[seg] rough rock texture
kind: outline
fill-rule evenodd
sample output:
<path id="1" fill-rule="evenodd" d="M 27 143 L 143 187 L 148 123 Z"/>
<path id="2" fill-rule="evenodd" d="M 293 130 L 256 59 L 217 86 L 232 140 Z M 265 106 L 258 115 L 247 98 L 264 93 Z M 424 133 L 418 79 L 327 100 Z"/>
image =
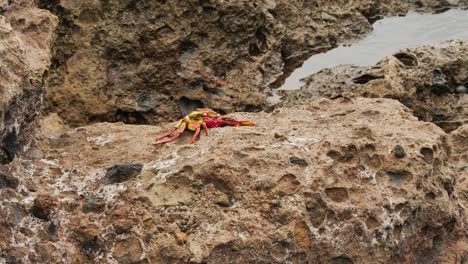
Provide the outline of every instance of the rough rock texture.
<path id="1" fill-rule="evenodd" d="M 53 65 L 48 81 L 47 111 L 58 113 L 68 124 L 75 126 L 97 121 L 121 121 L 127 123 L 152 124 L 165 120 L 174 120 L 195 107 L 206 106 L 225 112 L 236 110 L 249 111 L 258 111 L 265 107 L 268 94 L 263 90 L 268 84 L 275 83 L 280 84 L 289 73 L 311 55 L 331 49 L 341 43 L 365 34 L 371 30 L 371 23 L 387 14 L 405 13 L 412 7 L 422 11 L 433 10 L 450 6 L 468 6 L 468 0 L 448 1 L 422 0 L 418 1 L 362 0 L 319 1 L 289 0 L 264 0 L 260 1 L 240 0 L 232 1 L 210 0 L 171 1 L 65 0 L 40 0 L 40 6 L 49 9 L 60 18 Z"/>
<path id="2" fill-rule="evenodd" d="M 373 67 L 364 67 L 345 65 L 323 70 L 306 78 L 306 84 L 299 90 L 285 93 L 284 105 L 292 105 L 315 98 L 325 97 L 334 98 L 342 96 L 349 97 L 358 96 L 392 98 L 396 99 L 413 110 L 415 115 L 425 121 L 433 122 L 447 131 L 451 131 L 463 124 L 468 124 L 468 41 L 450 41 L 442 44 L 429 45 L 413 49 L 404 49 L 391 56 L 386 57 Z"/>
<path id="3" fill-rule="evenodd" d="M 392 99 L 340 98 L 335 100 L 321 99 L 291 108 L 278 109 L 270 113 L 238 113 L 234 117 L 254 120 L 258 127 L 214 128 L 193 145 L 188 144 L 190 133 L 171 144 L 156 147 L 152 146 L 154 136 L 169 128 L 103 123 L 74 129 L 58 137 L 46 137 L 30 150 L 43 153 L 44 158 L 19 157 L 11 163 L 10 173 L 21 181 L 18 187 L 0 189 L 0 256 L 11 262 L 38 263 L 198 263 L 335 263 L 459 263 L 468 256 L 468 246 L 466 242 L 466 187 L 466 174 L 459 174 L 466 156 L 460 143 L 466 144 L 466 126 L 460 128 L 449 136 L 435 124 L 419 121 L 407 107 Z M 106 184 L 102 180 L 112 167 L 142 163 L 141 172 L 120 183 Z M 405 156 L 397 155 L 395 149 L 403 149 Z"/>
<path id="4" fill-rule="evenodd" d="M 457 184 L 455 185 L 453 190 L 461 200 L 461 201 L 465 208 L 468 208 L 468 151 L 467 153 L 468 145 L 468 124 L 460 127 L 454 131 L 450 135 L 450 144 L 453 146 L 451 150 L 452 152 L 452 156 L 451 163 L 454 167 L 456 172 L 459 176 L 457 178 Z"/>
<path id="5" fill-rule="evenodd" d="M 43 92 L 43 78 L 49 66 L 51 57 L 51 44 L 54 31 L 58 23 L 58 19 L 48 11 L 39 9 L 35 6 L 33 1 L 0 1 L 0 163 L 6 163 L 12 160 L 16 153 L 21 150 L 22 146 L 28 142 L 25 132 L 29 130 L 38 113 Z"/>
<path id="6" fill-rule="evenodd" d="M 9 163 L 0 167 L 0 263 L 381 263 L 465 263 L 468 259 L 466 224 L 468 197 L 467 149 L 468 127 L 462 124 L 466 118 L 467 64 L 467 42 L 455 42 L 400 52 L 370 69 L 350 67 L 338 68 L 312 76 L 307 87 L 287 96 L 284 105 L 269 113 L 237 113 L 236 117 L 256 121 L 258 127 L 215 128 L 193 145 L 188 144 L 190 132 L 172 144 L 154 147 L 153 138 L 169 128 L 169 124 L 157 127 L 104 123 L 72 129 L 68 127 L 105 120 L 132 123 L 155 123 L 176 118 L 196 106 L 208 106 L 224 112 L 239 110 L 254 112 L 263 108 L 268 94 L 261 90 L 269 84 L 279 84 L 289 72 L 310 55 L 330 49 L 339 43 L 362 35 L 371 30 L 371 23 L 384 14 L 405 13 L 411 6 L 423 11 L 439 9 L 449 5 L 467 6 L 467 0 L 379 1 L 288 1 L 282 0 L 246 1 L 198 1 L 37 0 L 39 7 L 48 9 L 60 18 L 37 8 L 35 2 L 24 0 L 0 0 L 0 161 Z M 45 88 L 47 92 L 45 110 L 49 112 L 40 122 L 41 133 L 35 141 L 12 160 L 31 136 Z M 49 50 L 58 25 L 52 54 Z"/>

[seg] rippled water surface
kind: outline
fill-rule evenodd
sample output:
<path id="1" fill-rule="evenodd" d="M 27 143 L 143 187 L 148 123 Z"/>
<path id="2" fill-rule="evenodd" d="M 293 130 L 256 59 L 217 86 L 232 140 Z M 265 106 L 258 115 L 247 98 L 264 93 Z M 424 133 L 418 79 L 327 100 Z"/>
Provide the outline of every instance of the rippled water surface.
<path id="1" fill-rule="evenodd" d="M 373 26 L 374 30 L 363 39 L 348 47 L 341 46 L 325 53 L 314 55 L 304 62 L 303 66 L 295 70 L 287 79 L 281 90 L 292 90 L 299 89 L 302 85 L 301 79 L 319 71 L 324 68 L 327 68 L 343 64 L 354 64 L 362 66 L 373 65 L 385 56 L 394 53 L 398 50 L 404 48 L 411 48 L 423 45 L 441 42 L 454 39 L 463 39 L 468 40 L 468 10 L 463 10 L 453 9 L 440 14 L 422 14 L 411 12 L 404 17 L 388 17 L 376 22 Z"/>

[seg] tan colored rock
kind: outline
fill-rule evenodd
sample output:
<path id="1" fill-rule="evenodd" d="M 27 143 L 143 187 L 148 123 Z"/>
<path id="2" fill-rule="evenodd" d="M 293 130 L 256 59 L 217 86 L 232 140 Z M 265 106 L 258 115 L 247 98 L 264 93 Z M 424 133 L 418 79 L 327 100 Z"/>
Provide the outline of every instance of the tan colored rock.
<path id="1" fill-rule="evenodd" d="M 114 245 L 113 255 L 119 263 L 129 263 L 127 264 L 138 262 L 141 258 L 143 253 L 143 249 L 140 242 L 137 238 L 132 237 L 121 241 L 119 241 Z"/>
<path id="2" fill-rule="evenodd" d="M 171 144 L 156 147 L 152 145 L 155 135 L 167 130 L 170 125 L 158 127 L 103 123 L 71 130 L 58 138 L 45 139 L 34 146 L 48 157 L 42 160 L 21 157 L 11 163 L 11 173 L 22 180 L 29 179 L 32 186 L 59 199 L 52 218 L 60 223 L 55 237 L 41 236 L 33 242 L 27 239 L 42 233 L 45 227 L 26 215 L 17 227 L 7 228 L 6 239 L 15 236 L 15 243 L 0 244 L 7 257 L 27 258 L 35 253 L 21 250 L 23 243 L 38 244 L 51 243 L 57 247 L 49 261 L 60 261 L 63 254 L 79 259 L 84 256 L 90 262 L 140 262 L 250 263 L 254 262 L 273 263 L 339 262 L 343 263 L 410 263 L 459 259 L 468 251 L 463 241 L 466 215 L 460 182 L 453 161 L 461 151 L 453 145 L 463 133 L 460 129 L 450 137 L 432 123 L 418 121 L 407 107 L 392 99 L 341 98 L 336 100 L 320 99 L 290 108 L 280 108 L 270 113 L 236 113 L 233 117 L 257 121 L 257 127 L 229 127 L 212 129 L 209 136 L 204 135 L 191 146 L 189 133 Z M 144 167 L 139 175 L 122 183 L 102 184 L 107 169 L 115 164 L 141 163 Z M 83 212 L 81 206 L 90 194 L 100 198 L 100 214 Z M 396 157 L 393 152 L 397 144 L 404 149 L 406 156 Z M 221 192 L 228 197 L 229 203 L 219 204 Z M 33 193 L 26 191 L 22 195 L 27 201 Z"/>
<path id="3" fill-rule="evenodd" d="M 20 1 L 8 2 L 8 8 L 1 8 L 6 5 L 0 5 L 0 148 L 0 163 L 6 163 L 11 161 L 17 152 L 21 150 L 23 145 L 27 144 L 32 136 L 27 133 L 31 133 L 38 113 L 42 95 L 44 91 L 43 82 L 44 74 L 49 68 L 51 57 L 51 48 L 54 31 L 58 23 L 58 19 L 48 11 L 38 9 L 32 1 Z"/>
<path id="4" fill-rule="evenodd" d="M 468 206 L 468 154 L 467 150 L 468 148 L 468 125 L 463 125 L 456 130 L 451 133 L 449 139 L 450 144 L 452 147 L 452 156 L 451 163 L 454 167 L 456 172 L 456 177 L 453 182 L 448 182 L 445 184 L 445 188 L 459 198 L 464 207 L 467 208 Z"/>
<path id="5" fill-rule="evenodd" d="M 69 128 L 64 123 L 62 119 L 55 113 L 52 113 L 42 118 L 41 117 L 40 123 L 41 131 L 45 136 L 50 137 L 58 137 L 62 135 Z"/>

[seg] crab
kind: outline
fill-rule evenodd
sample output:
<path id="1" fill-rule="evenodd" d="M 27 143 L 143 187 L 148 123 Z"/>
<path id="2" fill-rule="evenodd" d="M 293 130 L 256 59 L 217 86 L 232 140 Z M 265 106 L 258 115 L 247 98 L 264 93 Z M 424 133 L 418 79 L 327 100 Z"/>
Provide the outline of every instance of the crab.
<path id="1" fill-rule="evenodd" d="M 224 126 L 255 126 L 256 124 L 254 122 L 251 121 L 246 121 L 247 120 L 240 121 L 226 116 L 222 116 L 220 114 L 211 109 L 208 108 L 199 108 L 182 118 L 178 123 L 179 123 L 167 132 L 155 138 L 156 142 L 154 143 L 155 145 L 165 144 L 173 141 L 176 139 L 184 132 L 184 130 L 188 128 L 189 130 L 195 131 L 195 134 L 193 136 L 190 143 L 193 144 L 196 141 L 197 137 L 198 137 L 202 127 L 205 131 L 207 136 L 208 135 L 208 128 L 224 127 Z M 162 140 L 163 138 L 170 137 L 170 138 Z M 174 133 L 174 135 L 172 137 L 170 137 Z"/>

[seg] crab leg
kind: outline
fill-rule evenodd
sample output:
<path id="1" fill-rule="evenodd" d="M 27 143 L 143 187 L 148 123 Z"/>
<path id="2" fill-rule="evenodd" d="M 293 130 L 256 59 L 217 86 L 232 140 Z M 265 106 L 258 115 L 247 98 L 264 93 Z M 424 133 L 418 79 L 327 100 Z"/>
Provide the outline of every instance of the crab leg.
<path id="1" fill-rule="evenodd" d="M 171 138 L 157 142 L 154 143 L 154 145 L 162 144 L 171 142 L 178 138 L 183 132 L 185 129 L 187 125 L 186 123 L 182 123 L 180 127 L 175 131 L 175 135 Z"/>
<path id="2" fill-rule="evenodd" d="M 195 141 L 200 132 L 201 129 L 199 125 L 196 129 L 194 136 L 193 135 L 191 142 L 189 143 L 193 144 Z"/>
<path id="3" fill-rule="evenodd" d="M 170 136 L 178 127 L 173 127 L 172 129 L 167 132 L 155 138 L 156 142 L 157 141 L 163 138 Z"/>
<path id="4" fill-rule="evenodd" d="M 207 136 L 208 136 L 208 128 L 205 122 L 203 122 L 202 125 L 205 131 Z"/>

